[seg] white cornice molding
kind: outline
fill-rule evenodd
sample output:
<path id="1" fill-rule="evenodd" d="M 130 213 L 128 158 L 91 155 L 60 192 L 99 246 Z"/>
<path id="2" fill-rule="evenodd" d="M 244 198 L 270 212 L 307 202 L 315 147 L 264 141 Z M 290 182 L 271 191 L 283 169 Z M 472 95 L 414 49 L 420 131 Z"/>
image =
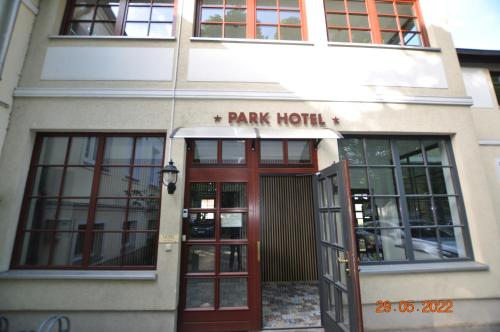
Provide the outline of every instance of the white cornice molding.
<path id="1" fill-rule="evenodd" d="M 39 9 L 31 0 L 22 0 L 22 2 L 35 16 L 38 15 Z"/>
<path id="2" fill-rule="evenodd" d="M 177 89 L 175 95 L 177 99 L 202 99 L 225 100 L 263 100 L 286 101 L 314 101 L 337 102 L 380 103 L 412 104 L 433 105 L 466 106 L 472 106 L 472 98 L 468 97 L 415 96 L 375 94 L 371 94 L 351 96 L 331 95 L 299 95 L 295 93 L 285 91 L 281 92 L 277 91 L 247 91 L 225 90 L 201 90 Z M 173 91 L 170 89 L 100 89 L 78 88 L 17 88 L 14 93 L 14 96 L 20 98 L 158 98 L 169 99 L 173 97 Z"/>
<path id="3" fill-rule="evenodd" d="M 479 145 L 484 146 L 500 146 L 500 140 L 480 140 L 479 143 Z"/>

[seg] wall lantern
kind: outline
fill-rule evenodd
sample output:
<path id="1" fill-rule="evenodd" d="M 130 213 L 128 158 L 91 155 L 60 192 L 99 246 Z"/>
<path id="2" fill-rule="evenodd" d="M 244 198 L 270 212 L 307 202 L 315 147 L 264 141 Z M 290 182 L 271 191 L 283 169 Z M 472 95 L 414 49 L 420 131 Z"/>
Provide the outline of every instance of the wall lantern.
<path id="1" fill-rule="evenodd" d="M 167 166 L 166 166 L 162 169 L 163 177 L 163 182 L 166 187 L 167 185 L 167 188 L 168 194 L 172 194 L 175 192 L 176 188 L 177 176 L 179 172 L 179 171 L 174 164 L 175 163 L 171 160 L 170 160 Z"/>

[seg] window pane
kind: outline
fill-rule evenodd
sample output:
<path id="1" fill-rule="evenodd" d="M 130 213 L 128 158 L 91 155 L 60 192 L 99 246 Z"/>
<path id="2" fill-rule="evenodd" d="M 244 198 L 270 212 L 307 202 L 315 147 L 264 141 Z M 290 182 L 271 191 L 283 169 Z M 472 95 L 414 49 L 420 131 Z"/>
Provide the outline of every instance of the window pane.
<path id="1" fill-rule="evenodd" d="M 79 232 L 27 232 L 26 231 L 22 250 L 20 263 L 23 265 L 43 266 L 66 265 L 79 265 L 82 263 L 81 256 L 74 254 L 73 247 L 76 242 Z"/>
<path id="2" fill-rule="evenodd" d="M 369 28 L 368 16 L 366 15 L 351 15 L 353 14 L 349 15 L 349 19 L 351 27 L 358 28 Z"/>
<path id="3" fill-rule="evenodd" d="M 347 2 L 348 10 L 351 12 L 367 12 L 366 3 L 365 5 L 365 0 L 348 0 Z"/>
<path id="4" fill-rule="evenodd" d="M 411 4 L 397 3 L 397 10 L 399 15 L 403 15 L 414 16 L 413 5 Z"/>
<path id="5" fill-rule="evenodd" d="M 335 297 L 335 288 L 331 283 L 324 281 L 323 281 L 327 290 L 327 303 L 326 314 L 327 314 L 335 321 L 337 320 L 336 315 L 336 311 L 335 306 L 336 302 Z"/>
<path id="6" fill-rule="evenodd" d="M 92 183 L 94 172 L 94 167 L 68 167 L 66 170 L 62 195 L 65 196 L 84 197 L 88 197 L 91 193 Z"/>
<path id="7" fill-rule="evenodd" d="M 188 279 L 186 286 L 186 308 L 209 308 L 214 307 L 214 279 Z"/>
<path id="8" fill-rule="evenodd" d="M 374 198 L 374 202 L 376 210 L 376 213 L 375 217 L 378 222 L 378 227 L 397 227 L 402 226 L 402 221 L 400 216 L 399 209 L 398 200 L 395 198 Z"/>
<path id="9" fill-rule="evenodd" d="M 277 40 L 278 38 L 278 27 L 276 26 L 257 26 L 257 39 Z"/>
<path id="10" fill-rule="evenodd" d="M 224 0 L 203 0 L 202 3 L 204 5 L 223 5 Z"/>
<path id="11" fill-rule="evenodd" d="M 385 2 L 378 2 L 376 5 L 377 10 L 378 14 L 394 14 L 394 8 L 392 3 Z"/>
<path id="12" fill-rule="evenodd" d="M 221 186 L 221 208 L 245 208 L 247 204 L 246 201 L 246 184 L 242 183 L 223 183 Z"/>
<path id="13" fill-rule="evenodd" d="M 122 238 L 123 234 L 119 232 L 114 233 L 102 232 L 93 232 L 92 243 L 92 252 L 90 258 L 90 266 L 118 266 L 122 265 Z"/>
<path id="14" fill-rule="evenodd" d="M 419 226 L 434 225 L 433 217 L 432 213 L 431 198 L 407 198 L 407 201 L 409 213 L 409 221 L 411 226 Z"/>
<path id="15" fill-rule="evenodd" d="M 103 167 L 101 170 L 99 189 L 99 196 L 118 197 L 125 197 L 129 195 L 129 191 L 130 167 Z"/>
<path id="16" fill-rule="evenodd" d="M 439 231 L 440 238 L 442 250 L 442 254 L 443 258 L 461 258 L 466 257 L 465 246 L 464 242 L 463 229 L 460 227 L 447 227 L 445 228 L 440 228 Z"/>
<path id="17" fill-rule="evenodd" d="M 246 10 L 244 9 L 227 9 L 226 11 L 225 18 L 225 22 L 238 22 L 245 23 L 246 21 Z"/>
<path id="18" fill-rule="evenodd" d="M 214 213 L 204 213 L 191 213 L 189 220 L 189 235 L 188 233 L 190 239 L 213 239 L 215 235 L 215 217 Z"/>
<path id="19" fill-rule="evenodd" d="M 247 307 L 247 278 L 221 278 L 220 281 L 220 307 Z"/>
<path id="20" fill-rule="evenodd" d="M 92 30 L 92 35 L 97 36 L 107 36 L 114 35 L 115 23 L 94 23 L 93 32 Z"/>
<path id="21" fill-rule="evenodd" d="M 368 229 L 358 228 L 356 231 L 356 235 L 358 243 L 359 256 L 361 261 L 378 261 L 379 257 L 377 251 L 377 237 L 374 229 Z"/>
<path id="22" fill-rule="evenodd" d="M 449 162 L 447 154 L 446 147 L 444 141 L 440 140 L 423 140 L 422 142 L 426 153 L 427 161 L 428 165 L 449 165 Z"/>
<path id="23" fill-rule="evenodd" d="M 341 155 L 343 160 L 348 160 L 350 164 L 354 165 L 357 164 L 365 164 L 365 161 L 363 149 L 363 139 L 345 139 L 341 140 Z"/>
<path id="24" fill-rule="evenodd" d="M 260 141 L 260 155 L 261 163 L 274 164 L 279 164 L 284 162 L 283 151 L 283 141 Z"/>
<path id="25" fill-rule="evenodd" d="M 188 255 L 188 273 L 205 272 L 214 272 L 215 268 L 215 246 L 197 245 L 189 246 Z"/>
<path id="26" fill-rule="evenodd" d="M 130 165 L 132 158 L 133 138 L 129 137 L 107 137 L 105 145 L 105 152 L 103 164 L 107 164 Z"/>
<path id="27" fill-rule="evenodd" d="M 440 259 L 440 250 L 437 238 L 437 232 L 435 228 L 421 228 L 417 229 L 413 229 L 411 230 L 414 255 L 416 260 Z"/>
<path id="28" fill-rule="evenodd" d="M 152 10 L 151 20 L 154 21 L 172 21 L 173 19 L 173 7 L 154 7 Z"/>
<path id="29" fill-rule="evenodd" d="M 157 167 L 135 167 L 133 170 L 133 175 L 131 183 L 131 191 L 130 195 L 136 197 L 159 197 L 161 193 L 161 168 Z"/>
<path id="30" fill-rule="evenodd" d="M 311 154 L 309 141 L 288 141 L 288 161 L 292 163 L 306 163 L 311 161 Z"/>
<path id="31" fill-rule="evenodd" d="M 326 0 L 325 2 L 325 6 L 328 11 L 345 11 L 345 8 L 344 1 L 334 0 Z"/>
<path id="32" fill-rule="evenodd" d="M 370 31 L 352 30 L 351 29 L 352 37 L 352 42 L 355 43 L 370 43 L 372 42 L 371 37 L 371 33 Z"/>
<path id="33" fill-rule="evenodd" d="M 95 6 L 75 6 L 73 13 L 72 19 L 75 20 L 89 20 L 89 21 L 93 20 L 95 10 Z"/>
<path id="34" fill-rule="evenodd" d="M 455 225 L 459 225 L 461 224 L 458 211 L 457 199 L 454 197 L 435 197 L 434 199 L 436 210 L 437 221 L 439 225 L 448 225 L 450 226 Z"/>
<path id="35" fill-rule="evenodd" d="M 151 8 L 149 7 L 135 7 L 129 6 L 128 9 L 127 16 L 127 20 L 130 21 L 149 21 L 150 17 Z"/>
<path id="36" fill-rule="evenodd" d="M 246 214 L 242 213 L 220 213 L 221 227 L 221 239 L 247 239 L 247 233 Z"/>
<path id="37" fill-rule="evenodd" d="M 388 16 L 380 16 L 379 19 L 380 28 L 383 29 L 398 30 L 398 25 L 396 19 L 396 17 Z"/>
<path id="38" fill-rule="evenodd" d="M 154 265 L 154 258 L 155 260 L 157 246 L 156 241 L 156 232 L 130 232 L 128 233 L 123 233 L 123 252 L 122 265 L 127 266 L 143 266 Z M 127 225 L 135 225 L 135 221 L 129 221 Z"/>
<path id="39" fill-rule="evenodd" d="M 163 38 L 172 36 L 172 23 L 153 23 L 150 25 L 150 29 L 149 36 L 152 37 L 159 38 Z"/>
<path id="40" fill-rule="evenodd" d="M 351 191 L 353 195 L 365 195 L 369 194 L 368 179 L 367 180 L 366 169 L 364 168 L 350 168 L 350 173 Z"/>
<path id="41" fill-rule="evenodd" d="M 422 42 L 421 39 L 420 34 L 416 33 L 412 33 L 404 32 L 403 33 L 404 44 L 407 46 L 413 46 L 417 47 L 418 46 L 422 46 Z"/>
<path id="42" fill-rule="evenodd" d="M 356 223 L 358 227 L 374 227 L 376 226 L 373 219 L 372 215 L 371 200 L 366 196 L 354 196 L 353 200 L 355 217 L 356 219 Z M 380 207 L 384 209 L 384 206 Z"/>
<path id="43" fill-rule="evenodd" d="M 95 165 L 97 154 L 97 144 L 98 142 L 96 137 L 73 137 L 71 141 L 70 154 L 69 152 L 68 164 L 73 165 Z"/>
<path id="44" fill-rule="evenodd" d="M 233 25 L 228 24 L 224 25 L 224 37 L 227 38 L 246 38 L 246 26 L 244 25 Z"/>
<path id="45" fill-rule="evenodd" d="M 108 231 L 121 231 L 125 222 L 126 217 L 125 217 L 127 206 L 127 199 L 98 199 L 96 209 L 95 220 L 97 220 L 103 224 L 103 230 Z"/>
<path id="46" fill-rule="evenodd" d="M 280 27 L 280 39 L 283 40 L 302 40 L 301 29 L 300 27 L 287 27 L 284 26 Z"/>
<path id="47" fill-rule="evenodd" d="M 103 21 L 116 21 L 116 20 L 118 16 L 118 6 L 99 6 L 96 15 L 95 20 L 98 21 L 102 20 Z"/>
<path id="48" fill-rule="evenodd" d="M 407 259 L 404 240 L 404 233 L 402 229 L 380 229 L 381 237 L 381 250 L 383 257 L 383 261 L 401 261 Z"/>
<path id="49" fill-rule="evenodd" d="M 246 0 L 226 0 L 226 5 L 229 6 L 246 6 Z"/>
<path id="50" fill-rule="evenodd" d="M 160 211 L 160 199 L 132 199 L 129 201 L 128 214 L 128 221 L 131 222 L 133 221 L 136 222 L 136 230 L 140 231 L 153 230 L 157 230 Z"/>
<path id="51" fill-rule="evenodd" d="M 127 23 L 125 27 L 125 35 L 131 37 L 146 37 L 148 34 L 148 23 Z"/>
<path id="52" fill-rule="evenodd" d="M 401 17 L 399 18 L 400 26 L 401 30 L 406 30 L 416 32 L 418 31 L 418 27 L 415 19 L 411 18 L 405 18 Z"/>
<path id="53" fill-rule="evenodd" d="M 301 20 L 300 13 L 299 11 L 280 11 L 280 24 L 301 24 Z"/>
<path id="54" fill-rule="evenodd" d="M 191 208 L 202 208 L 207 209 L 214 208 L 215 206 L 216 191 L 214 183 L 194 183 L 190 185 Z"/>
<path id="55" fill-rule="evenodd" d="M 28 230 L 33 229 L 53 229 L 56 221 L 55 218 L 57 206 L 57 199 L 36 198 L 30 200 L 27 221 L 25 228 Z"/>
<path id="56" fill-rule="evenodd" d="M 397 194 L 397 190 L 395 185 L 393 169 L 391 168 L 369 168 L 368 171 L 372 187 L 372 195 L 392 195 Z"/>
<path id="57" fill-rule="evenodd" d="M 44 137 L 43 140 L 42 147 L 38 164 L 59 165 L 64 164 L 66 153 L 68 141 L 68 137 Z"/>
<path id="58" fill-rule="evenodd" d="M 203 22 L 223 22 L 223 9 L 217 8 L 204 8 L 202 9 L 201 20 Z"/>
<path id="59" fill-rule="evenodd" d="M 280 0 L 280 8 L 299 8 L 299 0 Z"/>
<path id="60" fill-rule="evenodd" d="M 90 35 L 91 31 L 92 24 L 91 23 L 77 22 L 72 22 L 69 29 L 69 35 Z"/>
<path id="61" fill-rule="evenodd" d="M 32 195 L 39 196 L 59 196 L 60 187 L 63 173 L 64 169 L 63 167 L 37 167 L 35 179 L 34 181 Z"/>
<path id="62" fill-rule="evenodd" d="M 331 42 L 349 42 L 349 37 L 348 30 L 344 29 L 328 29 L 328 34 L 330 43 Z"/>
<path id="63" fill-rule="evenodd" d="M 401 164 L 405 164 L 418 165 L 424 163 L 423 159 L 422 152 L 419 140 L 397 140 L 396 143 L 398 149 L 400 161 Z"/>
<path id="64" fill-rule="evenodd" d="M 217 148 L 218 142 L 214 140 L 196 140 L 194 146 L 195 144 L 194 151 L 194 158 L 193 163 L 209 164 L 217 164 Z"/>
<path id="65" fill-rule="evenodd" d="M 344 246 L 344 238 L 343 225 L 342 214 L 339 212 L 334 212 L 331 217 L 331 220 L 334 220 L 335 224 L 334 235 L 335 239 L 335 243 L 340 246 Z"/>
<path id="66" fill-rule="evenodd" d="M 277 7 L 277 1 L 275 0 L 257 0 L 256 5 L 258 7 Z"/>
<path id="67" fill-rule="evenodd" d="M 222 141 L 222 160 L 223 164 L 246 164 L 245 155 L 245 140 L 239 140 L 237 141 Z"/>
<path id="68" fill-rule="evenodd" d="M 393 161 L 390 143 L 388 139 L 366 139 L 367 163 L 371 165 L 392 165 Z"/>
<path id="69" fill-rule="evenodd" d="M 329 26 L 335 26 L 346 27 L 347 25 L 347 19 L 345 14 L 327 14 L 327 22 Z"/>
<path id="70" fill-rule="evenodd" d="M 222 25 L 220 24 L 202 24 L 200 28 L 200 36 L 203 37 L 221 38 L 222 36 Z"/>
<path id="71" fill-rule="evenodd" d="M 247 245 L 222 245 L 220 248 L 220 272 L 247 272 Z"/>
<path id="72" fill-rule="evenodd" d="M 403 181 L 406 194 L 429 194 L 430 192 L 428 187 L 426 171 L 426 167 L 402 167 Z"/>
<path id="73" fill-rule="evenodd" d="M 278 15 L 277 11 L 273 10 L 257 10 L 256 19 L 258 24 L 259 23 L 267 23 L 278 24 Z"/>
<path id="74" fill-rule="evenodd" d="M 137 143 L 136 143 L 134 163 L 137 165 L 157 165 L 159 166 L 163 164 L 162 155 L 163 157 L 164 143 L 165 138 L 161 137 L 142 137 L 137 139 Z"/>
<path id="75" fill-rule="evenodd" d="M 454 194 L 454 187 L 452 179 L 451 170 L 450 168 L 430 167 L 429 169 L 428 167 L 430 178 L 433 194 Z"/>
<path id="76" fill-rule="evenodd" d="M 396 45 L 400 45 L 401 43 L 400 39 L 399 32 L 381 32 L 383 44 Z"/>

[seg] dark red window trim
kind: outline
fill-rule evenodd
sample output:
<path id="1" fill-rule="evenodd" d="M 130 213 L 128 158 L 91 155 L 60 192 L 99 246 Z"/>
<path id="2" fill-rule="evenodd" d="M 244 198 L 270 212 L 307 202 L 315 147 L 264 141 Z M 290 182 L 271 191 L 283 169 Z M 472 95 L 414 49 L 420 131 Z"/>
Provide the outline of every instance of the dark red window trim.
<path id="1" fill-rule="evenodd" d="M 134 138 L 132 157 L 134 156 L 137 139 L 144 137 L 165 137 L 166 133 L 121 133 L 117 134 L 105 133 L 87 132 L 83 133 L 41 133 L 37 134 L 33 151 L 17 230 L 16 239 L 11 262 L 11 269 L 77 269 L 100 270 L 151 270 L 156 268 L 159 228 L 161 212 L 160 205 L 158 207 L 158 215 L 156 221 L 156 229 L 135 231 L 127 229 L 112 231 L 106 231 L 106 233 L 119 233 L 127 236 L 122 236 L 122 252 L 123 250 L 123 240 L 130 235 L 124 233 L 147 233 L 154 234 L 153 240 L 155 245 L 153 249 L 152 265 L 115 265 L 89 266 L 93 239 L 92 232 L 99 233 L 94 228 L 96 210 L 98 197 L 99 185 L 101 174 L 104 170 L 103 161 L 105 149 L 105 139 L 111 137 L 129 137 Z M 82 263 L 78 265 L 24 265 L 20 264 L 24 235 L 28 232 L 42 232 L 55 234 L 56 230 L 47 229 L 26 231 L 30 201 L 38 196 L 32 194 L 37 168 L 45 165 L 38 163 L 45 137 L 69 137 L 65 153 L 64 168 L 71 167 L 83 167 L 89 165 L 74 165 L 68 166 L 69 150 L 71 146 L 71 139 L 77 137 L 97 137 L 97 151 L 92 180 L 92 184 L 89 201 L 88 216 L 85 231 L 56 231 L 61 234 L 69 232 L 76 233 L 85 232 L 83 244 Z M 128 165 L 115 165 L 111 167 L 124 166 L 129 167 L 131 174 L 136 167 L 159 167 L 159 165 L 135 165 L 133 157 Z M 62 189 L 64 185 L 64 172 L 60 184 L 59 195 L 52 197 L 60 202 L 62 198 Z M 132 200 L 130 189 L 133 181 L 129 179 L 128 194 L 119 199 Z M 161 188 L 160 195 L 146 198 L 155 200 L 161 205 Z M 161 159 L 163 163 L 165 152 L 165 143 L 164 141 Z M 160 187 L 162 184 L 162 179 L 160 174 Z M 61 165 L 50 165 L 55 168 Z M 105 198 L 119 198 L 106 196 Z M 126 213 L 130 212 L 128 207 Z"/>

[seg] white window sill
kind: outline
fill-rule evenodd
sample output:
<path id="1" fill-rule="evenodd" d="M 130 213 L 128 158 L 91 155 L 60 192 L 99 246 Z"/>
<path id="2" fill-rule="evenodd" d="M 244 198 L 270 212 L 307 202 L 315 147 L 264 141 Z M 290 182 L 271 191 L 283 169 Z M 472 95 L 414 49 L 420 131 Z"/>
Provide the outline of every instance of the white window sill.
<path id="1" fill-rule="evenodd" d="M 371 48 L 388 49 L 405 50 L 418 51 L 437 52 L 441 52 L 441 48 L 425 47 L 406 46 L 392 45 L 379 44 L 359 43 L 355 43 L 335 42 L 328 42 L 328 46 L 348 47 Z"/>
<path id="2" fill-rule="evenodd" d="M 488 271 L 489 267 L 488 265 L 472 261 L 462 261 L 458 262 L 421 263 L 411 264 L 366 265 L 360 266 L 360 273 L 363 275 L 390 274 L 420 273 L 452 272 L 477 271 Z"/>
<path id="3" fill-rule="evenodd" d="M 176 40 L 176 37 L 164 37 L 160 38 L 152 37 L 140 37 L 118 36 L 89 36 L 67 35 L 51 35 L 48 39 L 55 40 L 122 40 L 145 41 L 172 41 Z"/>
<path id="4" fill-rule="evenodd" d="M 290 45 L 297 45 L 310 46 L 314 46 L 314 43 L 305 41 L 276 40 L 253 39 L 233 38 L 216 38 L 196 37 L 192 37 L 189 39 L 193 42 L 203 42 L 234 43 L 238 43 L 261 44 L 267 44 Z"/>
<path id="5" fill-rule="evenodd" d="M 10 270 L 5 272 L 0 272 L 0 279 L 35 279 L 39 280 L 48 279 L 61 279 L 84 280 L 156 280 L 157 276 L 156 271 L 131 271 L 109 270 L 105 271 L 89 270 Z"/>

